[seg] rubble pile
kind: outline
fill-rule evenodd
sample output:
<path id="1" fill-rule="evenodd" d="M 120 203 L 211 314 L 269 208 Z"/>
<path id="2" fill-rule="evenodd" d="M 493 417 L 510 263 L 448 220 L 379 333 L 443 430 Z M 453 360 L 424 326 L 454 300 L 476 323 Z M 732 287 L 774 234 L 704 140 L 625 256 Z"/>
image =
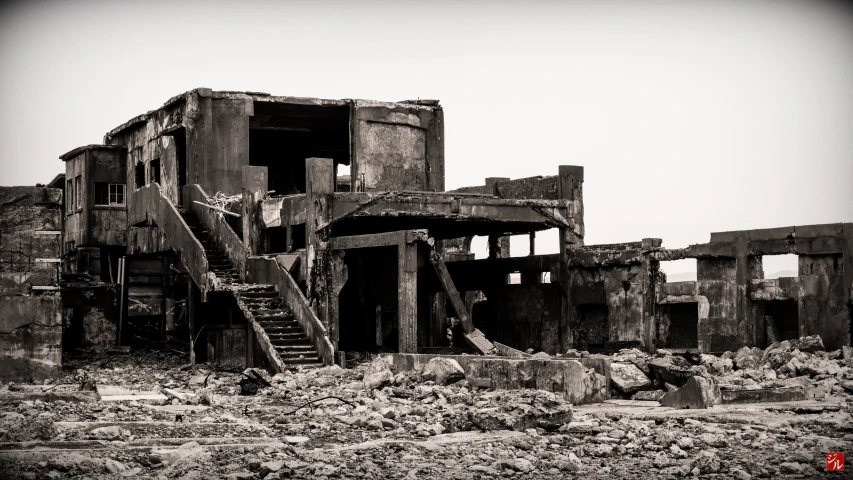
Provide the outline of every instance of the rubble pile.
<path id="1" fill-rule="evenodd" d="M 664 349 L 659 350 L 653 356 L 636 349 L 624 349 L 611 357 L 611 384 L 613 397 L 660 401 L 669 396 L 668 404 L 675 406 L 684 404 L 675 400 L 675 392 L 688 385 L 700 396 L 707 396 L 692 408 L 704 408 L 720 402 L 720 391 L 734 391 L 795 388 L 804 390 L 808 398 L 825 398 L 830 395 L 853 396 L 853 356 L 850 348 L 827 352 L 819 336 L 811 336 L 774 343 L 764 349 L 744 347 L 734 352 L 726 352 L 721 355 L 695 354 L 678 355 Z M 697 396 L 687 395 L 692 401 Z"/>
<path id="2" fill-rule="evenodd" d="M 276 480 L 282 478 L 550 478 L 675 477 L 716 474 L 720 478 L 773 478 L 780 475 L 817 475 L 827 451 L 849 451 L 853 440 L 853 419 L 845 408 L 830 405 L 797 413 L 779 410 L 735 414 L 706 409 L 648 411 L 606 403 L 572 406 L 559 394 L 535 389 L 507 390 L 480 387 L 476 379 L 468 379 L 456 362 L 440 359 L 414 371 L 397 371 L 381 358 L 346 370 L 337 366 L 294 370 L 273 375 L 260 368 L 243 369 L 206 364 L 189 366 L 176 353 L 136 353 L 100 358 L 67 371 L 57 386 L 22 385 L 0 389 L 0 441 L 0 478 L 215 478 Z M 736 379 L 752 378 L 742 372 L 765 371 L 765 357 L 791 357 L 773 372 L 795 359 L 811 368 L 832 364 L 849 372 L 846 358 L 819 350 L 804 352 L 788 343 L 761 352 L 761 361 L 747 366 L 746 353 L 690 361 L 677 355 L 649 355 L 627 349 L 614 356 L 625 379 L 613 379 L 633 396 L 646 392 L 687 392 L 689 388 L 711 391 L 705 384 L 734 385 Z M 31 400 L 25 395 L 43 388 L 76 393 L 85 382 L 96 385 L 100 399 L 95 401 Z M 776 380 L 801 377 L 817 384 L 832 377 L 829 371 L 805 377 L 778 372 Z M 763 463 L 753 461 L 756 448 L 766 453 Z M 715 362 L 721 363 L 723 376 L 708 371 Z M 665 384 L 654 372 L 667 377 Z"/>

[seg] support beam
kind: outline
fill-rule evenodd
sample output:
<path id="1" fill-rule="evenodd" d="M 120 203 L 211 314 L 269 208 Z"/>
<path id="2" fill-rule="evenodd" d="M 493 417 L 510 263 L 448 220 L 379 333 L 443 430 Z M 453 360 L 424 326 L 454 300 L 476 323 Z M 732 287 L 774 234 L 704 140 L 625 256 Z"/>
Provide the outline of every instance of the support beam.
<path id="1" fill-rule="evenodd" d="M 496 352 L 495 346 L 484 336 L 482 332 L 475 328 L 468 312 L 466 306 L 457 290 L 442 258 L 440 253 L 434 250 L 430 252 L 430 260 L 434 267 L 439 279 L 455 312 L 461 323 L 465 334 L 466 341 L 480 353 L 485 355 L 492 354 Z"/>
<path id="2" fill-rule="evenodd" d="M 418 285 L 417 276 L 417 243 L 407 243 L 404 235 L 399 242 L 398 251 L 398 352 L 403 353 L 417 353 L 418 343 L 418 306 L 417 289 Z"/>
<path id="3" fill-rule="evenodd" d="M 268 189 L 268 168 L 261 166 L 243 166 L 242 171 L 242 233 L 244 246 L 251 255 L 263 254 L 262 233 L 262 221 L 259 202 L 266 196 Z"/>
<path id="4" fill-rule="evenodd" d="M 324 257 L 327 253 L 328 241 L 328 233 L 325 228 L 329 224 L 334 190 L 335 177 L 333 160 L 326 158 L 307 158 L 306 163 L 306 222 L 305 229 L 306 261 L 306 273 L 308 284 L 307 298 L 314 308 L 316 314 L 328 330 L 329 326 L 327 296 L 327 274 Z"/>

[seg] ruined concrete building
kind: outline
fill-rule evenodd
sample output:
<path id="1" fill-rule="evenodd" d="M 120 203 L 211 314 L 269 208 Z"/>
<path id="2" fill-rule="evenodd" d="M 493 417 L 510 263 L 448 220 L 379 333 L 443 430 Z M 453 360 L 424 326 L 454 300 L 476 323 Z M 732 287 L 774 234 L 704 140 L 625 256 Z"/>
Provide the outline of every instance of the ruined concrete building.
<path id="1" fill-rule="evenodd" d="M 584 245 L 583 166 L 560 166 L 542 176 L 522 179 L 486 178 L 483 185 L 445 191 L 443 111 L 436 100 L 385 102 L 278 97 L 260 93 L 218 92 L 202 88 L 173 97 L 158 109 L 136 117 L 105 134 L 103 145 L 86 145 L 62 155 L 66 172 L 47 186 L 0 189 L 0 285 L 2 289 L 0 347 L 6 377 L 42 377 L 32 365 L 59 365 L 61 349 L 100 349 L 170 339 L 190 340 L 195 360 L 283 369 L 289 365 L 339 362 L 346 352 L 389 352 L 435 354 L 481 353 L 525 357 L 528 349 L 554 354 L 573 347 L 604 352 L 628 346 L 721 352 L 746 345 L 763 347 L 772 340 L 819 334 L 829 350 L 851 344 L 851 288 L 853 284 L 853 223 L 713 233 L 709 243 L 676 250 L 663 248 L 660 238 L 615 245 Z M 763 280 L 762 256 L 786 253 L 799 254 L 799 277 Z M 696 257 L 698 281 L 664 283 L 659 261 Z M 537 255 L 533 249 L 535 233 L 549 229 L 560 229 L 558 254 Z M 475 260 L 469 249 L 474 236 L 488 236 L 489 258 Z M 529 235 L 530 251 L 511 257 L 508 240 L 511 235 Z M 510 274 L 520 275 L 520 283 L 510 283 Z"/>

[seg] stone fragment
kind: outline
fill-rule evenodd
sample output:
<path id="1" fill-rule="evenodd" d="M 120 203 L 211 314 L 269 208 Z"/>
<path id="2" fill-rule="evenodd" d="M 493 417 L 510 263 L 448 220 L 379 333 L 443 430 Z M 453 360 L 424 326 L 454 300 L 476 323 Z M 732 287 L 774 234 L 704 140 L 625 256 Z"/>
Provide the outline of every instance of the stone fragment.
<path id="1" fill-rule="evenodd" d="M 853 347 L 847 346 L 843 346 L 841 350 L 842 352 L 842 357 L 845 362 L 847 366 L 853 368 Z"/>
<path id="2" fill-rule="evenodd" d="M 811 336 L 803 337 L 793 340 L 789 340 L 790 348 L 799 350 L 802 352 L 812 353 L 826 350 L 820 336 L 816 335 Z"/>
<path id="3" fill-rule="evenodd" d="M 748 347 L 743 347 L 737 351 L 733 359 L 734 367 L 741 370 L 753 369 L 757 368 L 761 363 L 761 356 L 758 356 L 754 350 Z"/>
<path id="4" fill-rule="evenodd" d="M 127 467 L 122 463 L 109 458 L 104 460 L 105 464 L 105 468 L 108 473 L 115 475 L 121 474 L 127 470 Z"/>
<path id="5" fill-rule="evenodd" d="M 638 367 L 633 364 L 627 363 L 611 363 L 611 383 L 618 389 L 624 393 L 630 393 L 645 389 L 651 386 L 651 381 Z"/>
<path id="6" fill-rule="evenodd" d="M 364 375 L 363 382 L 364 386 L 369 390 L 378 389 L 390 384 L 393 380 L 393 374 L 387 361 L 381 358 L 377 358 L 368 366 Z"/>
<path id="7" fill-rule="evenodd" d="M 664 390 L 647 390 L 645 391 L 639 391 L 634 394 L 631 398 L 632 400 L 645 401 L 660 401 L 666 393 Z"/>
<path id="8" fill-rule="evenodd" d="M 693 374 L 690 363 L 682 357 L 671 355 L 651 359 L 648 364 L 651 376 L 663 382 L 673 384 L 677 386 L 683 386 Z"/>
<path id="9" fill-rule="evenodd" d="M 448 385 L 464 379 L 466 374 L 463 369 L 456 360 L 442 357 L 434 357 L 424 366 L 422 376 L 424 380 L 433 380 L 436 384 L 443 385 Z"/>
<path id="10" fill-rule="evenodd" d="M 684 386 L 674 392 L 666 393 L 661 400 L 661 405 L 676 408 L 699 409 L 704 409 L 714 405 L 721 399 L 721 394 L 718 385 L 713 380 L 701 377 L 691 377 Z"/>
<path id="11" fill-rule="evenodd" d="M 206 405 L 210 406 L 214 404 L 214 400 L 213 390 L 210 388 L 202 388 L 196 392 L 196 397 L 200 405 Z"/>
<path id="12" fill-rule="evenodd" d="M 472 409 L 468 411 L 468 420 L 482 430 L 507 430 L 524 431 L 530 428 L 542 428 L 549 431 L 558 429 L 572 420 L 572 406 L 561 397 L 547 391 L 526 391 L 515 394 L 532 396 L 532 400 L 522 396 L 516 401 L 500 401 L 497 406 Z"/>

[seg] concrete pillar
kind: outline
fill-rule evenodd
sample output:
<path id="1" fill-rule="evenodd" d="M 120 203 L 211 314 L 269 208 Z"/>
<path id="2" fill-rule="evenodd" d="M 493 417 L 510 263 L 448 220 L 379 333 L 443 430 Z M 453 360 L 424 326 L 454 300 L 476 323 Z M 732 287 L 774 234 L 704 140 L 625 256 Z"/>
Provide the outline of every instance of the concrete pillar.
<path id="1" fill-rule="evenodd" d="M 583 245 L 584 227 L 582 185 L 584 178 L 584 168 L 579 166 L 560 165 L 558 171 L 559 198 L 568 200 L 570 205 L 570 212 L 569 219 L 573 224 L 573 228 L 560 228 L 559 233 L 559 264 L 556 269 L 563 296 L 558 334 L 565 339 L 565 344 L 574 345 L 573 334 L 575 327 L 572 315 L 572 303 L 571 296 L 572 274 L 568 267 L 568 261 L 571 251 Z"/>
<path id="2" fill-rule="evenodd" d="M 418 244 L 407 242 L 405 236 L 398 245 L 398 353 L 417 353 L 418 345 L 418 300 L 417 296 L 418 284 L 417 277 L 418 255 Z"/>
<path id="3" fill-rule="evenodd" d="M 258 255 L 263 253 L 263 243 L 259 203 L 266 195 L 268 191 L 268 168 L 261 166 L 243 166 L 242 171 L 242 233 L 244 246 L 251 255 Z"/>
<path id="4" fill-rule="evenodd" d="M 308 293 L 307 298 L 314 308 L 316 313 L 326 328 L 330 328 L 328 314 L 327 294 L 329 287 L 330 278 L 327 274 L 327 250 L 328 232 L 323 228 L 330 222 L 335 182 L 334 164 L 332 159 L 324 158 L 308 158 L 306 162 L 306 216 L 305 233 L 306 255 L 306 273 L 308 281 Z"/>

